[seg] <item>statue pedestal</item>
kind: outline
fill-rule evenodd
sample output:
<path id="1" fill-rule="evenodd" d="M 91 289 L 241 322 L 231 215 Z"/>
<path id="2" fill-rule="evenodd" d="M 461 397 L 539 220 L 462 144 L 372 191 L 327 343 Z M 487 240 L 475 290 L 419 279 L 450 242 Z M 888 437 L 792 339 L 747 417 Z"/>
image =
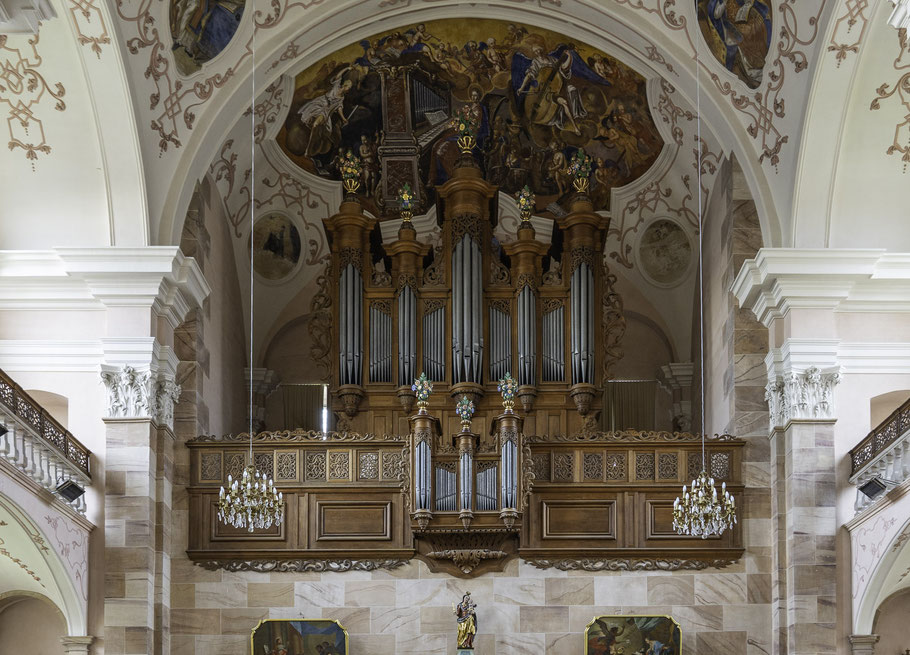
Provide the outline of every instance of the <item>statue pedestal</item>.
<path id="1" fill-rule="evenodd" d="M 473 648 L 472 649 L 458 648 L 456 652 L 456 655 L 475 655 L 475 652 Z"/>

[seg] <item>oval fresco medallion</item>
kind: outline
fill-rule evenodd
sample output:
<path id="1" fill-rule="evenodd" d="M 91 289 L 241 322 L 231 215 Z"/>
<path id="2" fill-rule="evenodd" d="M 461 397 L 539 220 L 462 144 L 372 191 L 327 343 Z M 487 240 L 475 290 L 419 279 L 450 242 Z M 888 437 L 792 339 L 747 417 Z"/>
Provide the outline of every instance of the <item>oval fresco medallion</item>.
<path id="1" fill-rule="evenodd" d="M 450 177 L 459 155 L 452 118 L 457 115 L 470 116 L 478 139 L 474 154 L 487 181 L 512 194 L 527 184 L 536 194 L 540 208 L 573 194 L 568 162 L 581 149 L 592 159 L 590 194 L 597 209 L 607 209 L 612 187 L 625 185 L 648 171 L 664 145 L 649 111 L 645 78 L 615 58 L 570 37 L 537 27 L 488 19 L 442 19 L 378 33 L 332 53 L 297 75 L 290 110 L 276 140 L 290 159 L 307 172 L 340 181 L 340 163 L 349 150 L 363 162 L 360 192 L 370 210 L 382 214 L 385 207 L 397 208 L 396 191 L 407 181 L 425 208 L 435 199 L 435 190 Z"/>
<path id="2" fill-rule="evenodd" d="M 294 271 L 299 261 L 301 252 L 301 243 L 299 231 L 287 217 L 279 214 L 270 214 L 256 220 L 253 235 L 253 265 L 256 273 L 267 280 L 277 281 L 285 278 Z"/>
<path id="3" fill-rule="evenodd" d="M 173 42 L 172 49 L 178 70 L 182 75 L 189 75 L 200 69 L 203 64 L 216 56 L 228 45 L 237 29 L 243 15 L 245 0 L 170 0 L 169 18 Z"/>
<path id="4" fill-rule="evenodd" d="M 684 230 L 675 222 L 665 219 L 659 219 L 648 226 L 641 236 L 638 247 L 638 260 L 645 275 L 653 281 L 662 286 L 670 286 L 682 281 L 690 265 L 692 250 L 691 244 Z"/>
<path id="5" fill-rule="evenodd" d="M 725 67 L 751 88 L 757 88 L 761 82 L 765 61 L 770 49 L 772 34 L 772 14 L 771 3 L 767 0 L 696 0 L 696 4 L 701 31 L 714 57 Z"/>

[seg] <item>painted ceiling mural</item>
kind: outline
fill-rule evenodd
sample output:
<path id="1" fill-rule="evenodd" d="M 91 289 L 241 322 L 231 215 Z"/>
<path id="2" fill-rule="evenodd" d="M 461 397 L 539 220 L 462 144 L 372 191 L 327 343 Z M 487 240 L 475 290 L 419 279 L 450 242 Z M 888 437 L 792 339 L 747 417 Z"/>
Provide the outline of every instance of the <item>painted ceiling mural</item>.
<path id="1" fill-rule="evenodd" d="M 712 53 L 721 64 L 751 88 L 756 88 L 761 84 L 763 70 L 772 39 L 772 15 L 771 4 L 766 0 L 696 0 L 701 31 Z"/>
<path id="2" fill-rule="evenodd" d="M 598 209 L 608 209 L 610 189 L 636 180 L 653 164 L 663 145 L 648 108 L 644 78 L 614 58 L 560 34 L 519 24 L 483 19 L 469 21 L 447 19 L 413 25 L 375 35 L 333 53 L 297 75 L 290 110 L 276 140 L 284 151 L 300 168 L 329 179 L 340 180 L 339 162 L 349 149 L 364 162 L 362 190 L 379 213 L 392 204 L 398 188 L 406 181 L 417 187 L 419 199 L 432 203 L 433 189 L 447 180 L 459 154 L 450 118 L 466 107 L 479 122 L 477 158 L 488 181 L 511 193 L 529 184 L 538 196 L 538 207 L 544 208 L 572 192 L 567 166 L 574 152 L 581 148 L 595 161 L 590 192 Z"/>
<path id="3" fill-rule="evenodd" d="M 236 31 L 244 11 L 245 0 L 170 0 L 170 25 L 173 42 L 172 49 L 178 70 L 184 75 L 192 74 L 206 62 L 218 55 L 228 44 Z"/>

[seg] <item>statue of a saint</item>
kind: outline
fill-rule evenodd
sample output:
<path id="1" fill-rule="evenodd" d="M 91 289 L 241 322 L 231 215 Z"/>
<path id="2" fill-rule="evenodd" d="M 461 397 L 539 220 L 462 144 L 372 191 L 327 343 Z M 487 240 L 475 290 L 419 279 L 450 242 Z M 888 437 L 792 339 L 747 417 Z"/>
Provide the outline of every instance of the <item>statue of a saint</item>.
<path id="1" fill-rule="evenodd" d="M 476 615 L 475 611 L 476 605 L 471 598 L 470 592 L 466 592 L 462 600 L 457 606 L 453 604 L 453 611 L 457 620 L 457 647 L 460 649 L 468 649 L 473 650 L 473 641 L 477 630 Z"/>

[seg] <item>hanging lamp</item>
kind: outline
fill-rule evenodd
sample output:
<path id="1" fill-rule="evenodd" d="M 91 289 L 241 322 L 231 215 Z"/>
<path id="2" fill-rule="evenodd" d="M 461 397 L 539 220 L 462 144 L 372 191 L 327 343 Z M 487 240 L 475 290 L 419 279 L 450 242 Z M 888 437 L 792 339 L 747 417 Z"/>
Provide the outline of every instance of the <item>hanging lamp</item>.
<path id="1" fill-rule="evenodd" d="M 251 169 L 250 238 L 250 351 L 249 366 L 250 376 L 249 399 L 249 463 L 238 480 L 229 475 L 227 488 L 222 486 L 219 493 L 218 518 L 225 524 L 252 532 L 256 529 L 267 529 L 274 525 L 280 525 L 284 516 L 283 494 L 276 489 L 271 476 L 264 472 L 260 473 L 255 466 L 253 452 L 253 345 L 254 313 L 253 238 L 255 203 L 255 80 L 256 67 L 254 27 L 252 43 L 251 121 Z"/>
<path id="2" fill-rule="evenodd" d="M 675 499 L 673 507 L 673 526 L 678 534 L 706 539 L 713 536 L 719 536 L 736 524 L 735 500 L 722 482 L 719 495 L 713 478 L 707 474 L 708 465 L 705 450 L 705 384 L 703 270 L 703 205 L 701 179 L 702 167 L 701 163 L 702 153 L 700 105 L 699 43 L 696 39 L 695 50 L 696 80 L 696 101 L 697 138 L 696 149 L 697 164 L 699 261 L 698 273 L 699 289 L 700 338 L 701 414 L 701 471 L 688 488 L 684 484 L 681 496 Z"/>

